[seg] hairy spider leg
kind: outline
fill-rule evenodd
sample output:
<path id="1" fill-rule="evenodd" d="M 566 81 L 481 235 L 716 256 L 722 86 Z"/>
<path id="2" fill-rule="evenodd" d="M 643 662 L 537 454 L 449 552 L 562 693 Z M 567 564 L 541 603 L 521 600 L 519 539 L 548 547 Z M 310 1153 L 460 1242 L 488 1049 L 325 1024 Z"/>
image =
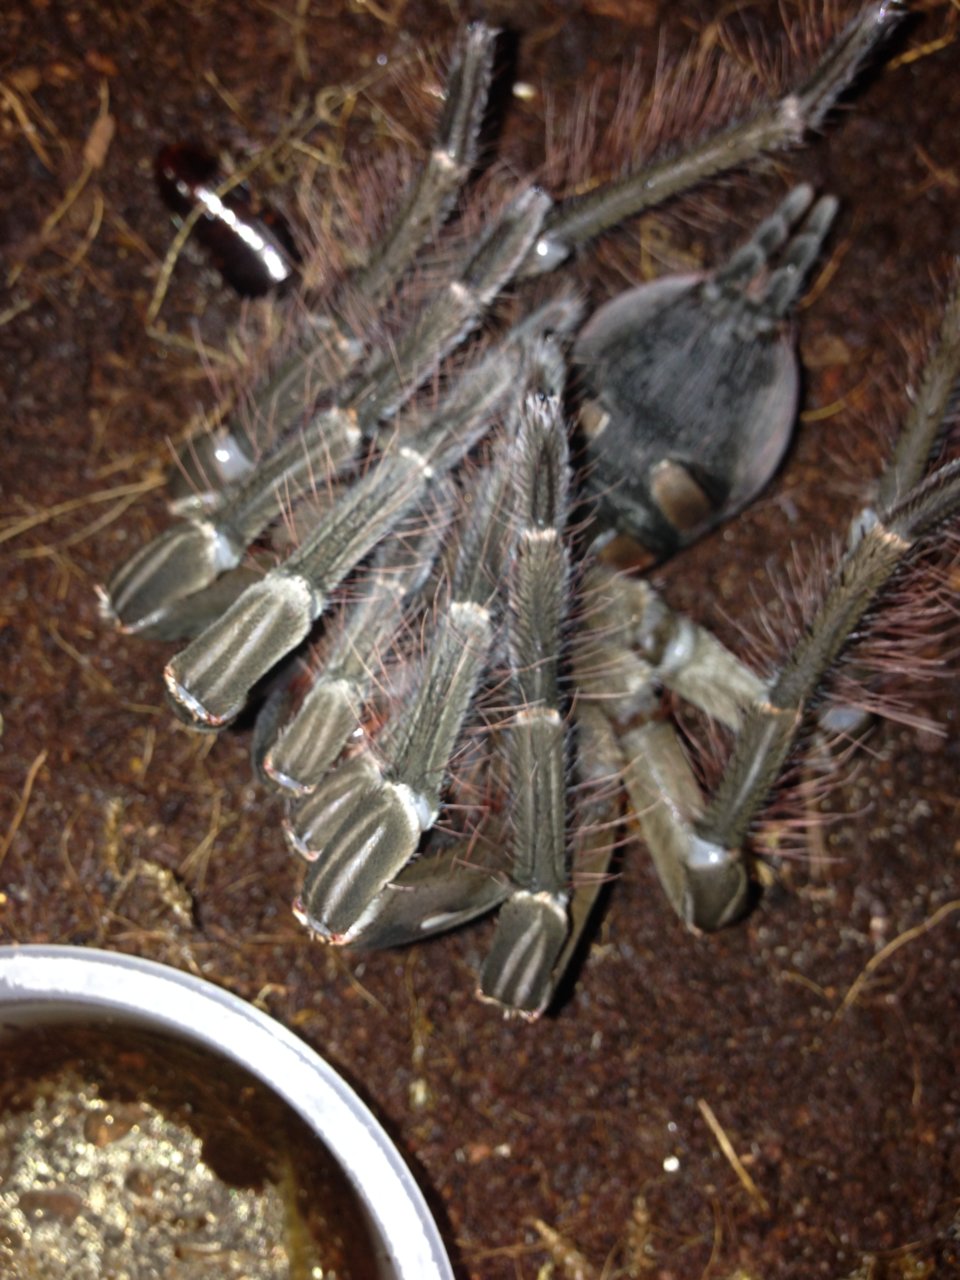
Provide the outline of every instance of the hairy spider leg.
<path id="1" fill-rule="evenodd" d="M 418 683 L 367 750 L 346 761 L 295 811 L 288 828 L 294 848 L 311 859 L 296 911 L 314 932 L 331 942 L 344 943 L 363 928 L 367 910 L 375 912 L 378 897 L 416 852 L 421 836 L 436 822 L 450 759 L 459 739 L 478 684 L 489 663 L 494 638 L 497 587 L 512 551 L 511 490 L 517 450 L 515 421 L 506 423 L 500 450 L 503 455 L 484 471 L 460 537 L 447 601 L 428 640 L 428 650 Z"/>
<path id="2" fill-rule="evenodd" d="M 269 783 L 288 794 L 310 794 L 339 756 L 361 721 L 363 707 L 375 685 L 384 653 L 389 652 L 394 638 L 401 629 L 409 602 L 425 585 L 449 527 L 455 496 L 450 485 L 438 481 L 429 492 L 427 509 L 415 513 L 395 529 L 393 535 L 382 544 L 355 591 L 353 599 L 326 626 L 319 670 L 295 712 L 278 718 L 278 728 L 264 743 L 258 770 Z"/>
<path id="3" fill-rule="evenodd" d="M 909 11 L 900 0 L 880 0 L 853 17 L 832 42 L 807 80 L 772 104 L 763 105 L 736 124 L 712 134 L 687 149 L 650 164 L 639 166 L 620 178 L 588 192 L 558 202 L 548 218 L 544 230 L 521 269 L 520 277 L 536 276 L 554 270 L 579 247 L 608 230 L 722 172 L 741 166 L 762 154 L 800 144 L 806 134 L 819 128 L 834 104 Z"/>
<path id="4" fill-rule="evenodd" d="M 453 507 L 452 485 L 439 479 L 431 492 L 429 510 L 412 516 L 408 533 L 400 526 L 382 547 L 354 597 L 326 627 L 321 670 L 295 712 L 291 713 L 292 700 L 279 690 L 262 732 L 259 719 L 254 764 L 269 784 L 301 794 L 312 791 L 357 726 L 366 691 L 374 685 L 382 658 L 402 624 L 410 598 L 420 591 L 432 569 Z M 438 474 L 452 468 L 463 454 L 465 441 L 475 441 L 496 420 L 501 408 L 516 398 L 516 387 L 523 382 L 530 344 L 544 333 L 569 334 L 577 325 L 581 310 L 572 300 L 562 297 L 546 304 L 513 328 L 501 340 L 497 348 L 462 371 L 429 426 L 415 409 L 399 417 L 390 429 L 394 439 L 384 433 L 383 448 L 395 447 L 398 439 L 422 437 L 425 430 L 436 437 L 431 463 Z"/>
<path id="5" fill-rule="evenodd" d="M 526 397 L 517 446 L 516 493 L 518 535 L 508 583 L 508 628 L 513 711 L 506 738 L 511 782 L 512 859 L 510 869 L 511 893 L 499 912 L 495 936 L 481 973 L 479 991 L 483 998 L 532 1018 L 540 1014 L 552 995 L 554 969 L 570 929 L 567 911 L 570 888 L 569 835 L 566 828 L 567 724 L 562 704 L 560 663 L 564 648 L 562 633 L 568 607 L 569 557 L 564 539 L 569 507 L 569 455 L 566 424 L 561 407 L 562 371 L 554 371 L 553 385 Z"/>
<path id="6" fill-rule="evenodd" d="M 426 506 L 398 526 L 379 549 L 368 572 L 361 571 L 351 588 L 351 598 L 325 623 L 320 668 L 312 673 L 299 657 L 283 663 L 257 716 L 252 753 L 255 770 L 266 784 L 288 792 L 309 794 L 358 728 L 367 692 L 375 689 L 384 677 L 384 658 L 390 654 L 395 637 L 406 625 L 406 612 L 431 572 L 454 506 L 452 481 L 433 480 Z M 440 475 L 463 455 L 464 445 L 484 435 L 503 407 L 516 400 L 517 386 L 523 383 L 529 345 L 543 333 L 569 334 L 577 325 L 581 310 L 571 299 L 560 297 L 544 305 L 510 330 L 497 348 L 464 370 L 430 420 L 414 407 L 382 431 L 381 448 L 396 448 L 403 439 L 426 441 L 425 430 L 434 436 L 433 469 Z M 247 583 L 262 578 L 262 571 L 248 570 L 232 592 L 222 591 L 230 574 L 185 603 L 190 604 L 212 594 L 222 596 L 222 608 L 228 607 Z M 296 509 L 296 518 L 310 528 L 321 512 L 314 503 Z M 311 681 L 306 696 L 297 696 L 296 688 Z M 218 612 L 202 611 L 207 626 Z M 328 506 L 336 501 L 336 494 L 328 495 Z"/>
<path id="7" fill-rule="evenodd" d="M 306 405 L 315 404 L 321 394 L 346 378 L 361 361 L 365 348 L 364 336 L 344 329 L 347 298 L 360 296 L 371 311 L 383 306 L 414 261 L 418 252 L 451 214 L 460 191 L 477 161 L 479 134 L 489 94 L 497 32 L 479 22 L 466 28 L 457 44 L 445 85 L 444 105 L 427 158 L 412 179 L 394 217 L 365 262 L 353 269 L 320 314 L 310 314 L 299 342 L 263 386 L 254 392 L 249 412 L 259 439 L 280 438 L 302 422 Z M 241 416 L 186 443 L 177 462 L 172 509 L 184 516 L 215 506 L 217 492 L 258 466 L 257 457 L 261 450 Z"/>
<path id="8" fill-rule="evenodd" d="M 891 508 L 905 497 L 921 480 L 939 443 L 951 414 L 956 412 L 960 393 L 958 370 L 960 363 L 960 260 L 954 263 L 952 287 L 944 308 L 938 340 L 924 366 L 904 428 L 897 441 L 891 458 L 878 482 L 875 506 L 881 510 Z M 872 518 L 873 508 L 868 507 L 851 524 L 851 536 L 855 539 L 864 520 Z"/>
<path id="9" fill-rule="evenodd" d="M 673 725 L 662 718 L 661 689 L 667 688 L 734 730 L 747 710 L 766 697 L 767 685 L 704 628 L 670 609 L 647 582 L 625 577 L 601 565 L 593 565 L 587 576 L 583 601 L 588 625 L 573 657 L 581 702 L 600 711 L 609 723 L 620 752 L 619 765 L 634 814 L 665 893 L 675 911 L 690 925 L 716 927 L 744 902 L 747 886 L 746 872 L 738 856 L 699 856 L 705 852 L 689 841 L 689 825 L 703 810 L 703 796 Z"/>
<path id="10" fill-rule="evenodd" d="M 955 268 L 952 292 L 917 395 L 907 415 L 898 445 L 879 487 L 887 502 L 877 510 L 868 507 L 853 521 L 850 542 L 837 563 L 814 618 L 788 656 L 765 701 L 756 705 L 745 717 L 728 766 L 711 802 L 696 825 L 696 837 L 725 849 L 739 849 L 795 743 L 808 704 L 831 665 L 889 579 L 923 536 L 960 510 L 960 459 L 946 464 L 904 492 L 901 487 L 905 477 L 911 478 L 919 457 L 926 458 L 951 414 L 960 378 L 960 267 Z"/>

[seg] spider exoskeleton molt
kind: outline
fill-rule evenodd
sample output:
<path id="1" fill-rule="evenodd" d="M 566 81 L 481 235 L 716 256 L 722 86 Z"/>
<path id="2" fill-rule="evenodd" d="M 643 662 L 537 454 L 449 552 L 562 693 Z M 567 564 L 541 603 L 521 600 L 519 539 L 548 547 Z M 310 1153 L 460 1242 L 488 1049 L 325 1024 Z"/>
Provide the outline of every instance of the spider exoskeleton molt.
<path id="1" fill-rule="evenodd" d="M 743 508 L 768 482 L 787 448 L 797 409 L 798 370 L 788 314 L 835 216 L 835 201 L 796 186 L 727 261 L 709 275 L 674 277 L 626 291 L 585 320 L 572 294 L 539 295 L 497 334 L 485 317 L 504 290 L 552 270 L 591 238 L 712 175 L 800 139 L 821 121 L 905 11 L 891 0 L 865 6 L 833 40 L 799 87 L 692 146 L 565 200 L 520 183 L 502 200 L 466 193 L 489 92 L 495 33 L 480 23 L 465 30 L 453 57 L 435 140 L 385 233 L 254 396 L 254 409 L 273 433 L 266 448 L 241 423 L 220 428 L 216 443 L 230 473 L 211 467 L 196 492 L 177 499 L 181 520 L 135 555 L 103 592 L 105 606 L 125 630 L 190 640 L 163 673 L 176 713 L 199 729 L 220 730 L 266 685 L 253 748 L 259 776 L 290 796 L 286 838 L 307 866 L 296 914 L 325 941 L 371 948 L 407 943 L 501 908 L 479 993 L 503 1008 L 535 1018 L 549 1004 L 577 946 L 611 855 L 620 777 L 671 905 L 690 925 L 716 929 L 744 910 L 749 881 L 743 841 L 794 744 L 803 715 L 832 661 L 889 576 L 926 529 L 952 515 L 960 498 L 960 464 L 948 464 L 922 481 L 960 364 L 960 304 L 955 296 L 874 512 L 860 514 L 815 620 L 778 675 L 763 680 L 703 629 L 673 613 L 645 581 L 609 569 L 596 551 L 612 526 L 664 556 Z M 348 294 L 388 313 L 445 225 L 474 217 L 458 201 L 488 200 L 478 241 L 459 253 L 379 346 L 343 322 Z M 706 803 L 675 731 L 660 712 L 665 687 L 737 732 L 737 747 L 713 800 Z M 266 567 L 247 548 L 297 522 L 298 536 L 285 558 Z M 573 404 L 584 466 L 571 467 L 567 408 Z M 495 839 L 477 842 L 490 808 Z M 416 397 L 441 372 L 439 395 Z"/>

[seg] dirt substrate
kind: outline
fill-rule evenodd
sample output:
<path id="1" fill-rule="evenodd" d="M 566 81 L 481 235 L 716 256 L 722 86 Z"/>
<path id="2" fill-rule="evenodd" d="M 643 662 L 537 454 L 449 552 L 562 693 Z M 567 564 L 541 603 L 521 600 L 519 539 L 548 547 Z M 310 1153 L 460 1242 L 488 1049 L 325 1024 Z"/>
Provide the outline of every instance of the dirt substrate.
<path id="1" fill-rule="evenodd" d="M 199 973 L 260 1004 L 323 1053 L 371 1104 L 417 1172 L 462 1277 L 617 1276 L 771 1280 L 960 1274 L 960 1190 L 960 839 L 960 708 L 955 664 L 910 702 L 940 728 L 880 727 L 825 801 L 835 820 L 819 830 L 805 858 L 788 863 L 747 921 L 714 937 L 691 937 L 667 911 L 641 847 L 630 844 L 573 992 L 535 1026 L 504 1022 L 472 997 L 476 968 L 491 935 L 488 923 L 405 952 L 351 957 L 313 945 L 289 913 L 298 874 L 279 837 L 280 806 L 250 780 L 249 730 L 202 738 L 177 727 L 162 700 L 160 674 L 168 648 L 115 633 L 100 620 L 93 588 L 165 520 L 160 482 L 167 446 L 210 393 L 192 338 L 226 349 L 241 303 L 191 247 L 176 267 L 153 336 L 146 315 L 173 230 L 153 188 L 152 159 L 164 143 L 189 138 L 242 155 L 277 138 L 311 94 L 448 35 L 482 6 L 391 0 L 384 5 L 108 4 L 44 2 L 5 5 L 0 37 L 0 239 L 5 277 L 0 348 L 3 387 L 0 642 L 4 730 L 0 760 L 0 941 L 86 944 L 139 954 Z M 802 564 L 811 538 L 842 528 L 857 499 L 856 470 L 876 475 L 883 424 L 896 411 L 903 340 L 934 320 L 949 255 L 960 253 L 960 18 L 955 5 L 930 2 L 820 138 L 762 170 L 684 202 L 643 228 L 638 273 L 727 250 L 794 179 L 807 179 L 843 203 L 825 272 L 800 318 L 807 419 L 778 481 L 750 512 L 656 574 L 671 602 L 736 639 L 762 599 L 776 616 L 788 591 L 776 566 Z M 597 3 L 509 6 L 518 31 L 517 74 L 535 93 L 513 103 L 506 130 L 535 154 L 546 83 L 560 101 L 637 49 L 647 72 L 693 42 L 716 42 L 718 3 Z M 310 136 L 316 154 L 337 141 L 343 106 L 325 101 L 333 123 Z M 732 23 L 741 34 L 757 16 L 748 6 Z M 950 668 L 945 647 L 929 642 L 924 651 Z"/>

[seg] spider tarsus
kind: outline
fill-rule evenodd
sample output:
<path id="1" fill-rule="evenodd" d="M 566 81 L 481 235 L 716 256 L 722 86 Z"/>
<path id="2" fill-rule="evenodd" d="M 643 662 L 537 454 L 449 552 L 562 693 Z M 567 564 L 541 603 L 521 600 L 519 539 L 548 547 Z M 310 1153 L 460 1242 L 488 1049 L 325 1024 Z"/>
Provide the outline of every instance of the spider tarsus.
<path id="1" fill-rule="evenodd" d="M 386 297 L 426 239 L 448 215 L 467 176 L 476 162 L 478 139 L 489 92 L 497 32 L 483 23 L 473 23 L 466 29 L 456 51 L 447 82 L 445 103 L 429 156 L 388 231 L 366 264 L 357 272 L 353 283 L 357 290 L 375 301 Z"/>
<path id="2" fill-rule="evenodd" d="M 882 44 L 887 41 L 909 12 L 909 6 L 900 0 L 882 0 L 867 6 L 847 24 L 809 78 L 800 88 L 784 99 L 784 111 L 795 123 L 798 142 L 805 132 L 820 128 L 827 114 L 841 96 L 850 86 Z"/>

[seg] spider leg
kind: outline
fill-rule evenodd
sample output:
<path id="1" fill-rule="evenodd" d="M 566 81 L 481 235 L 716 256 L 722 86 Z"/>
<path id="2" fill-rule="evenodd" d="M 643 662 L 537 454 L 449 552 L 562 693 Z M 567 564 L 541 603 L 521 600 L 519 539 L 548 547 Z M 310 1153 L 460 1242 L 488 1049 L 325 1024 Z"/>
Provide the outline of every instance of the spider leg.
<path id="1" fill-rule="evenodd" d="M 766 699 L 768 685 L 707 629 L 671 609 L 646 580 L 619 574 L 601 565 L 594 565 L 587 576 L 584 600 L 586 638 L 579 644 L 576 665 L 579 688 L 600 706 L 611 708 L 611 718 L 617 718 L 613 708 L 631 705 L 633 692 L 652 682 L 667 688 L 732 730 L 739 730 L 744 711 Z M 610 688 L 611 672 L 616 683 Z"/>
<path id="2" fill-rule="evenodd" d="M 237 715 L 253 685 L 283 657 L 303 641 L 326 606 L 329 593 L 418 502 L 434 474 L 439 454 L 448 466 L 462 458 L 483 431 L 484 419 L 451 442 L 441 410 L 414 440 L 395 439 L 374 467 L 353 485 L 311 531 L 301 546 L 283 563 L 245 591 L 228 611 L 166 665 L 164 676 L 174 707 L 187 721 L 206 728 L 219 728 Z M 428 311 L 422 326 L 435 336 L 444 324 L 451 344 L 493 296 L 538 228 L 548 199 L 534 191 L 526 191 L 513 201 L 460 279 L 454 281 Z M 378 365 L 379 377 L 367 383 L 355 401 L 372 428 L 388 401 L 388 366 Z M 407 375 L 426 349 L 411 341 L 410 362 L 399 371 Z M 403 379 L 394 368 L 395 394 L 399 394 Z"/>
<path id="3" fill-rule="evenodd" d="M 825 675 L 891 576 L 924 536 L 960 510 L 960 459 L 946 464 L 903 493 L 900 486 L 918 458 L 926 455 L 949 416 L 960 375 L 960 285 L 955 284 L 935 347 L 903 429 L 902 440 L 881 482 L 880 491 L 897 495 L 879 510 L 867 509 L 854 520 L 849 544 L 839 559 L 813 619 L 762 696 L 752 699 L 745 707 L 731 760 L 711 800 L 705 804 L 676 738 L 668 726 L 651 721 L 629 729 L 621 739 L 628 761 L 624 777 L 649 847 L 673 905 L 687 922 L 706 928 L 718 928 L 739 914 L 747 887 L 741 846 L 796 742 L 807 709 Z"/>
<path id="4" fill-rule="evenodd" d="M 265 571 L 261 565 L 243 563 L 227 571 L 194 593 L 173 601 L 154 618 L 142 633 L 155 640 L 177 642 L 189 640 L 200 634 L 231 606 L 247 587 L 261 579 Z"/>
<path id="5" fill-rule="evenodd" d="M 305 794 L 313 790 L 339 756 L 351 734 L 357 729 L 362 707 L 374 679 L 380 653 L 387 649 L 403 621 L 405 602 L 422 587 L 433 566 L 448 525 L 454 497 L 447 486 L 436 485 L 429 511 L 412 516 L 406 536 L 402 525 L 379 550 L 359 590 L 359 596 L 346 611 L 338 627 L 327 629 L 321 669 L 294 715 L 286 719 L 263 752 L 258 771 L 275 786 L 290 793 Z"/>
<path id="6" fill-rule="evenodd" d="M 960 259 L 954 263 L 952 291 L 946 303 L 937 343 L 926 363 L 913 396 L 911 409 L 888 464 L 878 483 L 875 505 L 882 509 L 894 506 L 919 483 L 943 432 L 951 411 L 955 411 L 960 361 Z M 851 536 L 854 537 L 865 516 L 870 519 L 873 509 L 869 508 L 852 522 Z"/>
<path id="7" fill-rule="evenodd" d="M 179 521 L 136 552 L 113 577 L 107 587 L 98 589 L 102 610 L 127 633 L 162 634 L 169 611 L 181 601 L 205 589 L 223 573 L 238 566 L 247 546 L 280 511 L 283 492 L 293 485 L 309 486 L 314 475 L 335 475 L 355 458 L 361 436 L 350 416 L 336 408 L 318 416 L 303 435 L 286 440 L 255 470 L 224 494 L 214 512 Z"/>
<path id="8" fill-rule="evenodd" d="M 608 871 L 616 848 L 615 833 L 621 819 L 623 807 L 622 790 L 617 784 L 622 771 L 622 754 L 611 724 L 599 708 L 580 699 L 574 707 L 576 752 L 575 776 L 579 785 L 572 807 L 572 871 L 570 896 L 567 909 L 568 927 L 566 939 L 556 959 L 550 979 L 550 992 L 542 997 L 544 1008 L 549 1007 L 576 954 L 580 951 L 584 933 L 592 917 L 600 892 L 609 879 Z"/>
<path id="9" fill-rule="evenodd" d="M 258 717 L 254 756 L 256 768 L 266 782 L 303 793 L 311 792 L 334 761 L 358 722 L 358 711 L 379 667 L 378 654 L 388 650 L 391 638 L 402 622 L 404 602 L 417 590 L 431 570 L 450 511 L 449 488 L 441 481 L 435 483 L 430 512 L 413 516 L 411 538 L 405 540 L 401 531 L 381 548 L 359 597 L 346 612 L 340 626 L 327 629 L 322 671 L 294 715 L 289 714 L 294 700 L 283 688 L 276 691 Z M 542 333 L 568 333 L 579 320 L 579 308 L 571 300 L 560 297 L 534 312 L 509 332 L 498 348 L 463 372 L 433 418 L 425 424 L 415 413 L 410 428 L 401 420 L 396 425 L 396 436 L 437 434 L 431 449 L 433 469 L 439 473 L 456 464 L 465 444 L 484 432 L 501 407 L 516 397 L 516 386 L 523 381 L 528 345 Z"/>
<path id="10" fill-rule="evenodd" d="M 509 496 L 513 447 L 510 430 L 500 447 L 508 453 L 487 470 L 471 506 L 461 538 L 446 605 L 436 625 L 419 682 L 406 702 L 376 739 L 375 751 L 367 749 L 331 773 L 295 812 L 287 830 L 293 844 L 310 862 L 296 913 L 317 933 L 331 942 L 345 943 L 363 932 L 369 911 L 376 914 L 379 896 L 415 853 L 420 837 L 437 819 L 444 780 L 478 683 L 487 666 L 494 638 L 493 605 L 497 585 L 511 550 Z"/>
<path id="11" fill-rule="evenodd" d="M 899 0 L 879 0 L 854 17 L 829 46 L 814 71 L 801 86 L 730 127 L 712 135 L 683 152 L 638 169 L 591 192 L 558 202 L 522 269 L 522 276 L 540 275 L 556 268 L 578 247 L 602 233 L 718 173 L 746 163 L 764 153 L 798 144 L 808 132 L 818 128 L 831 108 L 881 44 L 909 12 Z"/>
<path id="12" fill-rule="evenodd" d="M 589 624 L 574 651 L 574 671 L 584 707 L 602 712 L 621 752 L 614 770 L 622 773 L 631 807 L 649 849 L 661 884 L 672 906 L 688 924 L 730 915 L 743 906 L 747 887 L 746 872 L 738 855 L 706 853 L 693 837 L 692 824 L 704 810 L 701 792 L 673 725 L 662 719 L 661 690 L 664 685 L 735 729 L 749 709 L 767 697 L 767 685 L 702 627 L 671 611 L 646 582 L 626 578 L 596 564 L 589 572 L 583 602 Z"/>
<path id="13" fill-rule="evenodd" d="M 703 796 L 673 725 L 653 718 L 624 732 L 619 739 L 625 757 L 624 780 L 629 800 L 667 899 L 680 917 L 690 926 L 716 929 L 738 917 L 745 910 L 748 888 L 747 870 L 739 853 L 698 836 L 696 825 L 704 810 Z"/>
<path id="14" fill-rule="evenodd" d="M 940 468 L 908 494 L 902 502 L 882 513 L 840 560 L 812 628 L 794 648 L 769 692 L 769 700 L 746 715 L 730 763 L 714 796 L 696 825 L 697 838 L 721 851 L 739 848 L 794 746 L 803 721 L 803 713 L 835 659 L 894 572 L 924 535 L 960 511 L 960 459 Z"/>
<path id="15" fill-rule="evenodd" d="M 420 249 L 450 215 L 457 196 L 476 162 L 479 132 L 489 94 L 497 32 L 480 22 L 467 27 L 456 47 L 445 87 L 445 103 L 427 159 L 411 182 L 395 216 L 365 263 L 353 270 L 320 316 L 310 316 L 303 339 L 252 398 L 252 422 L 267 425 L 278 439 L 302 420 L 305 406 L 316 402 L 321 394 L 343 380 L 361 360 L 364 348 L 360 336 L 343 330 L 346 296 L 362 296 L 370 309 L 382 306 L 414 261 Z M 249 429 L 239 418 L 188 442 L 178 457 L 172 507 L 178 515 L 188 515 L 216 505 L 216 493 L 248 473 L 256 464 L 258 449 Z"/>
<path id="16" fill-rule="evenodd" d="M 479 134 L 489 96 L 497 31 L 482 22 L 474 22 L 465 29 L 445 86 L 445 105 L 427 161 L 393 224 L 365 265 L 356 272 L 353 282 L 366 297 L 379 301 L 388 296 L 424 244 L 451 213 L 457 196 L 476 162 Z"/>
<path id="17" fill-rule="evenodd" d="M 217 576 L 238 564 L 248 545 L 279 512 L 285 493 L 309 487 L 316 475 L 333 475 L 353 460 L 364 433 L 376 424 L 377 406 L 389 403 L 394 410 L 472 328 L 470 317 L 459 316 L 452 335 L 431 332 L 426 312 L 420 322 L 417 373 L 393 353 L 371 356 L 359 369 L 360 349 L 353 338 L 339 340 L 336 321 L 321 326 L 323 341 L 314 339 L 290 355 L 254 399 L 254 419 L 271 424 L 278 441 L 255 465 L 245 468 L 236 455 L 245 452 L 237 434 L 222 442 L 239 476 L 229 488 L 198 503 L 199 508 L 143 548 L 124 565 L 100 594 L 103 610 L 129 632 L 153 633 L 163 628 L 164 615 L 175 602 L 203 589 Z M 469 28 L 451 74 L 446 106 L 430 156 L 376 254 L 349 282 L 350 289 L 364 287 L 374 305 L 382 302 L 409 267 L 423 243 L 448 213 L 456 194 L 475 162 L 478 132 L 489 89 L 495 33 L 480 23 Z M 322 391 L 347 377 L 355 399 L 366 401 L 362 410 L 340 397 L 340 403 L 304 418 L 305 406 L 315 405 Z M 468 269 L 459 303 L 468 303 L 472 281 Z M 482 253 L 470 265 L 482 277 L 484 262 Z M 334 317 L 344 309 L 336 297 L 329 310 Z"/>
<path id="18" fill-rule="evenodd" d="M 538 1017 L 552 996 L 554 970 L 569 933 L 570 853 L 566 823 L 567 727 L 561 705 L 562 630 L 567 610 L 569 558 L 563 539 L 568 510 L 569 463 L 566 425 L 557 391 L 553 387 L 525 399 L 518 442 L 516 474 L 518 537 L 509 583 L 509 640 L 512 698 L 516 707 L 507 735 L 511 779 L 513 844 L 510 870 L 511 892 L 500 911 L 493 943 L 481 973 L 479 992 L 483 998 L 529 1017 Z M 562 387 L 562 375 L 550 379 L 556 386 Z"/>
<path id="19" fill-rule="evenodd" d="M 724 777 L 698 826 L 700 836 L 722 847 L 739 847 L 795 744 L 805 709 L 827 672 L 880 591 L 922 537 L 960 510 L 960 461 L 954 461 L 936 471 L 888 511 L 881 512 L 839 562 L 809 634 L 795 646 L 770 691 L 768 704 L 754 710 L 746 717 Z"/>

